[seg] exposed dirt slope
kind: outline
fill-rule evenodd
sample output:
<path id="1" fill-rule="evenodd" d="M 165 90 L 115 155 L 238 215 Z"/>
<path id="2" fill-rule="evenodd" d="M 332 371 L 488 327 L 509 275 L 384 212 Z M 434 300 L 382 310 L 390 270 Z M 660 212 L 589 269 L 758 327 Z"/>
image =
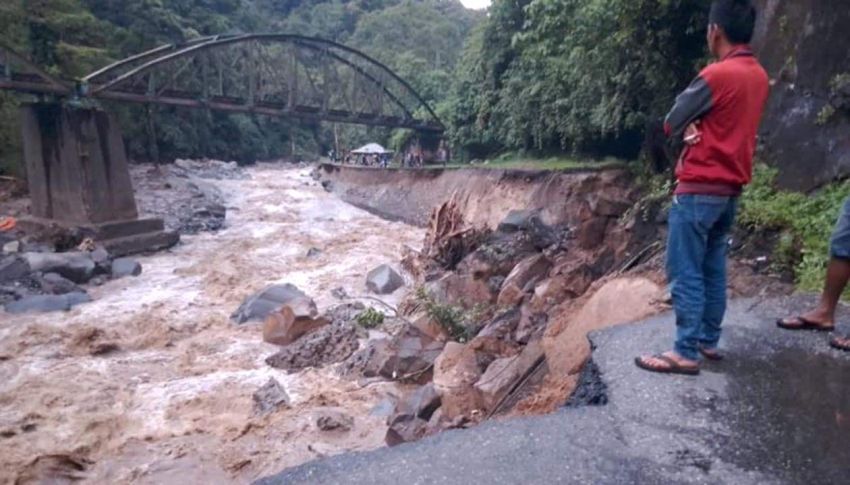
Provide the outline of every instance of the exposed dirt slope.
<path id="1" fill-rule="evenodd" d="M 595 171 L 591 170 L 557 171 L 506 170 L 496 169 L 434 169 L 418 170 L 378 169 L 347 166 L 321 165 L 317 173 L 330 190 L 346 201 L 392 219 L 399 219 L 415 225 L 426 226 L 433 209 L 454 195 L 462 206 L 465 221 L 472 225 L 482 225 L 494 229 L 510 211 L 520 209 L 540 209 L 543 222 L 550 225 L 563 223 L 576 224 L 588 218 L 593 209 L 589 205 L 594 193 L 603 193 L 608 187 L 617 186 L 621 192 L 631 176 L 624 170 Z"/>

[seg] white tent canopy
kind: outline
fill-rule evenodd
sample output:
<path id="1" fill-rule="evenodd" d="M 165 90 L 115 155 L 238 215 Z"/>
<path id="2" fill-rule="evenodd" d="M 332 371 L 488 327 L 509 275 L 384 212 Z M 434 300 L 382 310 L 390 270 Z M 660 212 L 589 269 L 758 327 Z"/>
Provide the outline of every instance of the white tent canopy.
<path id="1" fill-rule="evenodd" d="M 361 147 L 351 151 L 352 154 L 360 155 L 383 154 L 388 154 L 393 153 L 391 150 L 387 150 L 379 144 L 375 143 L 370 143 Z"/>

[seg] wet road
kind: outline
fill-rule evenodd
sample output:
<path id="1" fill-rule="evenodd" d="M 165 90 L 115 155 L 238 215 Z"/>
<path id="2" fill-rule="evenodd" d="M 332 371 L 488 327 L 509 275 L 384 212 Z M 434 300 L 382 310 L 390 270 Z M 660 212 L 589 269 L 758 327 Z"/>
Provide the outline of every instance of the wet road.
<path id="1" fill-rule="evenodd" d="M 765 301 L 741 300 L 731 303 L 722 346 L 728 357 L 725 362 L 706 364 L 701 377 L 663 376 L 640 372 L 632 363 L 634 356 L 644 352 L 666 350 L 674 332 L 671 315 L 665 315 L 633 325 L 612 328 L 594 335 L 594 358 L 608 387 L 609 405 L 566 409 L 553 415 L 488 424 L 474 429 L 450 432 L 414 444 L 360 454 L 348 454 L 304 465 L 260 482 L 264 484 L 293 483 L 627 483 L 844 484 L 850 479 L 850 356 L 828 348 L 826 334 L 786 332 L 774 327 L 775 317 L 798 313 L 812 298 L 796 297 Z M 850 326 L 838 326 L 849 333 Z"/>

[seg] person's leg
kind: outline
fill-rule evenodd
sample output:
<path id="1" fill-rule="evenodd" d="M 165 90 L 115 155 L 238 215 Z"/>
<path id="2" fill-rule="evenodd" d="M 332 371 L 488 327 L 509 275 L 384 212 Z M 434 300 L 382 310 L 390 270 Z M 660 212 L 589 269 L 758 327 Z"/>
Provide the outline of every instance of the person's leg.
<path id="1" fill-rule="evenodd" d="M 838 219 L 830 243 L 831 258 L 828 264 L 825 285 L 817 307 L 813 310 L 799 316 L 781 320 L 777 323 L 782 327 L 788 329 L 794 329 L 798 327 L 832 329 L 835 325 L 835 312 L 842 293 L 850 280 L 850 198 L 844 204 L 841 214 Z"/>
<path id="2" fill-rule="evenodd" d="M 703 266 L 703 273 L 705 277 L 705 303 L 699 340 L 699 347 L 710 352 L 717 348 L 721 334 L 721 325 L 726 312 L 727 298 L 727 260 L 728 234 L 734 223 L 737 204 L 736 199 L 730 199 L 725 210 L 715 224 L 708 233 L 706 254 Z"/>
<path id="3" fill-rule="evenodd" d="M 672 296 L 677 330 L 674 351 L 662 355 L 688 367 L 697 367 L 699 358 L 698 342 L 705 303 L 705 291 L 702 270 L 706 250 L 707 232 L 705 225 L 701 221 L 701 213 L 694 196 L 675 196 L 669 215 L 667 253 L 667 272 Z M 638 365 L 644 368 L 663 370 L 671 365 L 663 359 L 650 356 L 643 356 L 638 359 Z"/>

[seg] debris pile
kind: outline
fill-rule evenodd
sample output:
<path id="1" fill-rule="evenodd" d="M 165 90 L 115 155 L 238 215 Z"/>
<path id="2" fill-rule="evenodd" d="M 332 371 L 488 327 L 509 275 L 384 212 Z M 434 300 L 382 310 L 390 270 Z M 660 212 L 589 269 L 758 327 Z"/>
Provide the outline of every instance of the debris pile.
<path id="1" fill-rule="evenodd" d="M 494 415 L 506 413 L 534 395 L 550 374 L 547 358 L 550 354 L 564 360 L 556 369 L 571 365 L 564 375 L 573 380 L 562 386 L 557 406 L 565 403 L 587 358 L 580 344 L 570 356 L 558 355 L 558 350 L 585 341 L 585 334 L 594 324 L 576 325 L 574 332 L 564 332 L 562 315 L 571 315 L 597 280 L 611 273 L 632 254 L 637 243 L 629 234 L 629 224 L 619 222 L 633 203 L 625 190 L 612 190 L 602 194 L 589 191 L 579 224 L 544 224 L 540 210 L 512 210 L 494 230 L 474 226 L 466 222 L 456 196 L 434 209 L 422 253 L 408 252 L 401 264 L 416 276 L 418 288 L 399 308 L 405 322 L 398 332 L 386 338 L 371 340 L 340 367 L 342 373 L 367 378 L 384 378 L 418 386 L 397 401 L 387 421 L 386 443 L 393 445 L 418 439 L 442 430 L 473 425 Z M 651 284 L 635 289 L 637 298 L 648 298 L 646 288 L 658 288 Z"/>
<path id="2" fill-rule="evenodd" d="M 208 180 L 239 180 L 251 177 L 233 162 L 223 162 L 212 160 L 195 161 L 177 159 L 174 164 L 163 166 L 131 166 L 131 174 L 137 190 L 137 201 L 141 213 L 163 219 L 168 230 L 178 231 L 182 234 L 196 234 L 200 232 L 217 231 L 224 227 L 227 211 L 224 205 L 225 198 L 220 189 Z"/>

